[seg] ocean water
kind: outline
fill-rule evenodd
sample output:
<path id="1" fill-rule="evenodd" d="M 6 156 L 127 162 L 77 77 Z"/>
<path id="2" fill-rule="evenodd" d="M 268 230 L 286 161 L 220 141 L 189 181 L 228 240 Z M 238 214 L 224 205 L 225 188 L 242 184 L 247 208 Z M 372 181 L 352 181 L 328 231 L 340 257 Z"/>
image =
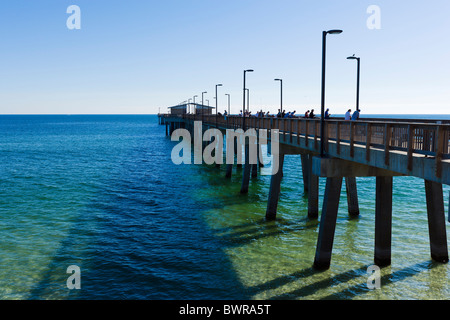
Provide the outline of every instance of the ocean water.
<path id="1" fill-rule="evenodd" d="M 239 194 L 242 169 L 234 168 L 232 180 L 224 179 L 225 169 L 202 165 L 174 165 L 171 161 L 171 150 L 176 143 L 165 136 L 164 126 L 158 126 L 156 116 L 127 116 L 60 115 L 56 116 L 0 116 L 0 240 L 0 299 L 149 299 L 153 300 L 280 299 L 447 299 L 450 295 L 450 265 L 432 262 L 430 257 L 424 184 L 420 179 L 408 177 L 394 178 L 392 265 L 381 270 L 381 290 L 369 290 L 367 268 L 373 264 L 374 242 L 375 178 L 357 178 L 361 216 L 353 219 L 348 216 L 345 191 L 341 198 L 330 270 L 319 272 L 312 270 L 319 222 L 307 219 L 307 199 L 303 192 L 300 156 L 286 156 L 277 221 L 266 222 L 264 218 L 269 190 L 270 176 L 252 178 L 248 195 Z M 81 271 L 81 290 L 69 290 L 66 283 L 70 275 L 66 269 L 72 265 L 79 266 Z M 450 187 L 444 186 L 445 207 L 447 212 Z M 320 180 L 320 198 L 322 202 L 324 181 Z"/>

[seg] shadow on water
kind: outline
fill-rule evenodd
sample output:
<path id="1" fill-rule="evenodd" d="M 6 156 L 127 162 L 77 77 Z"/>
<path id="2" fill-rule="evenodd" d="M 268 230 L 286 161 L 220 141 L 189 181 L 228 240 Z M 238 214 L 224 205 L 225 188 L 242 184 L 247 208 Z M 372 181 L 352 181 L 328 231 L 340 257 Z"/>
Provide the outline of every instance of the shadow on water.
<path id="1" fill-rule="evenodd" d="M 370 265 L 366 265 L 359 268 L 347 271 L 339 274 L 307 285 L 293 291 L 288 292 L 269 298 L 272 300 L 293 300 L 307 297 L 321 290 L 325 290 L 344 283 L 350 282 L 362 276 L 364 280 L 360 283 L 321 298 L 319 300 L 349 300 L 374 290 L 368 288 L 367 283 L 368 275 L 367 270 Z M 249 292 L 255 295 L 267 290 L 273 290 L 291 283 L 300 281 L 312 276 L 320 274 L 327 271 L 319 271 L 311 267 L 294 273 L 282 276 L 262 284 L 248 288 Z M 381 276 L 380 280 L 382 288 L 415 276 L 426 270 L 431 270 L 440 264 L 431 261 L 418 263 L 409 267 Z"/>
<path id="2" fill-rule="evenodd" d="M 201 218 L 201 211 L 211 209 L 211 203 L 198 203 L 185 192 L 191 188 L 200 188 L 199 182 L 181 181 L 174 183 L 183 170 L 173 167 L 159 174 L 154 173 L 162 170 L 156 166 L 167 166 L 168 159 L 153 159 L 150 163 L 138 160 L 147 157 L 151 151 L 137 148 L 132 150 L 131 154 L 125 154 L 127 160 L 121 162 L 104 181 L 92 200 L 83 210 L 76 212 L 77 218 L 72 221 L 69 230 L 34 287 L 30 290 L 28 299 L 84 299 L 95 300 L 106 299 L 110 300 L 121 299 L 179 300 L 235 299 L 244 300 L 251 299 L 251 295 L 238 279 L 231 263 L 223 251 L 222 241 L 217 238 Z M 69 265 L 78 265 L 81 269 L 81 290 L 70 290 L 65 286 L 69 275 L 66 271 Z M 170 150 L 168 144 L 161 147 Z"/>
<path id="3" fill-rule="evenodd" d="M 430 270 L 438 266 L 438 264 L 432 261 L 425 261 L 402 269 L 385 275 L 381 276 L 381 288 L 404 280 L 412 277 L 419 274 L 425 270 Z M 344 290 L 327 296 L 322 298 L 322 300 L 352 299 L 359 295 L 372 291 L 367 287 L 367 283 L 360 283 L 362 284 L 355 285 Z"/>
<path id="4" fill-rule="evenodd" d="M 315 229 L 319 226 L 319 221 L 308 221 L 306 225 L 302 224 L 304 221 L 296 222 L 287 221 L 279 219 L 276 221 L 268 221 L 264 219 L 259 220 L 251 223 L 245 223 L 240 225 L 218 229 L 214 230 L 216 236 L 225 242 L 225 245 L 229 247 L 235 247 L 245 245 L 258 240 L 283 234 L 293 232 L 298 232 L 309 229 Z"/>
<path id="5" fill-rule="evenodd" d="M 47 271 L 41 276 L 40 281 L 29 291 L 28 299 L 33 300 L 60 299 L 62 298 L 69 299 L 78 299 L 79 290 L 68 290 L 66 282 L 70 274 L 67 273 L 67 268 L 72 265 L 76 265 L 83 269 L 82 257 L 78 256 L 80 249 L 78 246 L 83 242 L 79 238 L 89 237 L 91 236 L 90 232 L 85 228 L 87 221 L 91 218 L 87 217 L 90 213 L 86 211 L 75 220 L 68 234 L 68 235 L 61 243 L 58 250 L 55 253 L 52 259 L 46 268 Z"/>
<path id="6" fill-rule="evenodd" d="M 320 290 L 325 289 L 331 288 L 337 283 L 342 284 L 350 281 L 361 276 L 366 271 L 369 266 L 368 265 L 360 268 L 348 271 L 337 275 L 332 277 L 327 278 L 293 291 L 277 296 L 272 299 L 277 300 L 281 300 L 294 299 L 308 296 L 313 294 Z M 309 268 L 300 272 L 295 273 L 290 277 L 297 280 L 320 273 L 322 273 L 313 268 Z M 342 294 L 337 294 L 338 298 Z M 278 282 L 279 278 L 275 281 Z"/>

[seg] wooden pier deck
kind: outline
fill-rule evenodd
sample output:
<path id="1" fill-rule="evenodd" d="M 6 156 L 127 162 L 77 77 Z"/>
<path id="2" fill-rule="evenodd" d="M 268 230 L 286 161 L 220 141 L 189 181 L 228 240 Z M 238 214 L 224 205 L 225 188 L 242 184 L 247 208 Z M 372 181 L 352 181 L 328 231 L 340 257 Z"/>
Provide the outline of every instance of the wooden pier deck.
<path id="1" fill-rule="evenodd" d="M 279 131 L 279 173 L 272 175 L 266 214 L 268 220 L 276 219 L 284 156 L 291 154 L 301 154 L 305 190 L 308 192 L 308 215 L 312 220 L 319 217 L 318 188 L 320 176 L 327 180 L 320 220 L 320 226 L 314 266 L 319 269 L 327 269 L 330 265 L 334 234 L 342 184 L 345 179 L 350 215 L 359 215 L 356 178 L 371 176 L 376 177 L 375 263 L 381 267 L 391 264 L 392 197 L 393 177 L 398 176 L 413 176 L 424 180 L 426 193 L 431 256 L 435 261 L 448 262 L 448 254 L 444 203 L 442 184 L 450 185 L 450 121 L 374 119 L 363 119 L 356 121 L 345 121 L 341 119 L 329 119 L 325 120 L 323 145 L 326 157 L 320 157 L 320 146 L 321 142 L 320 119 L 257 117 L 222 116 L 185 114 L 187 115 L 159 115 L 160 123 L 166 125 L 166 134 L 170 134 L 177 128 L 192 128 L 196 121 L 202 121 L 204 130 L 215 128 L 221 130 L 225 135 L 227 129 L 244 129 L 267 130 L 267 137 L 271 136 L 272 130 Z M 242 192 L 248 192 L 248 183 L 251 171 L 255 172 L 256 165 L 251 165 L 246 157 L 242 183 Z M 228 164 L 227 176 L 231 175 L 232 165 Z"/>

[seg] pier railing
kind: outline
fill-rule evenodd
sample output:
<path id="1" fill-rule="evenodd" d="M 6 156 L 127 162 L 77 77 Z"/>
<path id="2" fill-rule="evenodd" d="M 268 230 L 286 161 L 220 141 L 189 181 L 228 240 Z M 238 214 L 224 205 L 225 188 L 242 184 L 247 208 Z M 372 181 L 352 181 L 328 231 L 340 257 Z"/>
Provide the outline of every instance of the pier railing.
<path id="1" fill-rule="evenodd" d="M 376 149 L 385 151 L 385 165 L 389 164 L 390 151 L 404 152 L 408 159 L 408 171 L 412 170 L 414 156 L 433 157 L 436 161 L 437 175 L 440 176 L 440 164 L 442 160 L 450 159 L 450 124 L 440 124 L 430 121 L 426 123 L 418 122 L 406 122 L 402 120 L 381 121 L 373 120 L 368 121 L 364 120 L 351 121 L 329 119 L 325 121 L 325 138 L 324 145 L 327 151 L 328 143 L 336 143 L 336 154 L 340 154 L 342 145 L 350 146 L 350 154 L 352 158 L 356 147 L 365 147 L 366 160 L 370 161 L 371 150 Z M 320 146 L 320 119 L 260 117 L 245 117 L 245 129 L 264 129 L 269 130 L 276 129 L 280 130 L 280 142 L 295 145 L 300 145 L 300 139 L 304 138 L 304 145 L 314 151 L 319 152 Z M 223 129 L 242 129 L 244 124 L 244 118 L 239 116 L 193 115 L 188 114 L 177 116 L 192 121 L 201 121 L 206 125 Z"/>

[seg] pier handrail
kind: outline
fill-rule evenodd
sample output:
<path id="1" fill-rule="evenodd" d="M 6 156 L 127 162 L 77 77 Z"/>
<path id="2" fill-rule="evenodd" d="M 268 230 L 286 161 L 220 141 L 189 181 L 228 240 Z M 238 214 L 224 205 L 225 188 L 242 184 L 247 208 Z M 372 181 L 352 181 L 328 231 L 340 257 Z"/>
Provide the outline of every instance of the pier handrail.
<path id="1" fill-rule="evenodd" d="M 327 151 L 329 143 L 335 143 L 338 156 L 344 144 L 350 147 L 350 156 L 354 156 L 355 148 L 361 147 L 366 149 L 366 160 L 370 161 L 371 149 L 383 150 L 385 154 L 385 164 L 388 166 L 391 152 L 404 152 L 408 158 L 408 171 L 412 170 L 413 158 L 418 156 L 434 158 L 436 162 L 436 176 L 441 177 L 441 162 L 450 158 L 450 124 L 398 121 L 396 119 L 380 121 L 376 119 L 367 120 L 347 121 L 333 118 L 325 120 L 325 139 L 324 144 Z M 300 139 L 303 138 L 306 145 L 310 150 L 318 152 L 320 147 L 320 118 L 311 119 L 301 118 L 253 117 L 246 117 L 246 129 L 265 129 L 269 132 L 273 129 L 278 129 L 280 133 L 280 142 L 294 145 L 300 145 Z M 201 121 L 210 127 L 217 127 L 221 129 L 237 129 L 242 128 L 243 116 L 226 116 L 185 114 L 183 115 L 163 115 L 166 117 L 187 119 L 193 121 Z"/>

